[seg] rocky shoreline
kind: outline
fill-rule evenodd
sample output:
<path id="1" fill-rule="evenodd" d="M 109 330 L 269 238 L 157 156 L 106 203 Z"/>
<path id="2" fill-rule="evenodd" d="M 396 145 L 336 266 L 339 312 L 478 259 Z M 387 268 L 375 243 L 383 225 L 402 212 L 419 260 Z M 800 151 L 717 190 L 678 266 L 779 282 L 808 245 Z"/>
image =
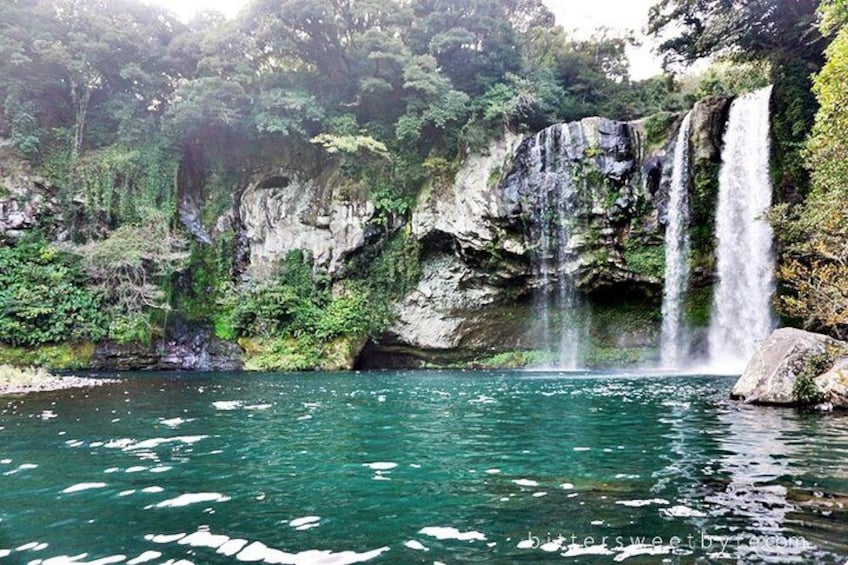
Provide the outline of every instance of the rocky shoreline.
<path id="1" fill-rule="evenodd" d="M 40 392 L 46 392 L 82 388 L 87 388 L 120 382 L 115 379 L 90 378 L 74 376 L 59 376 L 53 375 L 41 369 L 19 369 L 6 366 L 0 366 L 0 396 L 17 395 Z"/>

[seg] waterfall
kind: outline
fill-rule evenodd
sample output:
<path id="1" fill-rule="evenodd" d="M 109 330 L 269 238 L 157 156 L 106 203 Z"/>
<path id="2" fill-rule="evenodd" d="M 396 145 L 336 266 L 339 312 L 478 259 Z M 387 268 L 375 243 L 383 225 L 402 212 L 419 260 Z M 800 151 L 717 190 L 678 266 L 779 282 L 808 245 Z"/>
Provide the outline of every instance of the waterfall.
<path id="1" fill-rule="evenodd" d="M 683 319 L 682 304 L 686 294 L 689 278 L 690 237 L 688 232 L 690 215 L 689 206 L 689 142 L 691 126 L 691 111 L 685 117 L 680 127 L 674 148 L 665 237 L 665 275 L 662 316 L 661 361 L 663 367 L 670 368 L 679 367 L 688 358 L 689 338 Z"/>
<path id="2" fill-rule="evenodd" d="M 582 329 L 576 312 L 580 302 L 573 279 L 577 257 L 571 245 L 572 231 L 576 218 L 578 200 L 575 170 L 584 157 L 585 137 L 580 123 L 554 125 L 538 133 L 532 141 L 528 153 L 528 174 L 522 181 L 536 200 L 532 209 L 533 219 L 530 229 L 530 238 L 534 248 L 534 270 L 540 286 L 536 296 L 536 305 L 538 332 L 545 348 L 551 350 L 556 368 L 571 369 L 578 367 Z"/>
<path id="3" fill-rule="evenodd" d="M 772 189 L 770 181 L 769 160 L 770 152 L 769 105 L 771 86 L 737 98 L 731 106 L 722 155 L 716 223 L 718 282 L 714 291 L 713 306 L 709 331 L 710 364 L 736 373 L 743 368 L 761 340 L 767 337 L 775 324 L 770 304 L 775 287 L 773 270 L 775 261 L 772 246 L 772 228 L 763 216 L 771 205 Z"/>

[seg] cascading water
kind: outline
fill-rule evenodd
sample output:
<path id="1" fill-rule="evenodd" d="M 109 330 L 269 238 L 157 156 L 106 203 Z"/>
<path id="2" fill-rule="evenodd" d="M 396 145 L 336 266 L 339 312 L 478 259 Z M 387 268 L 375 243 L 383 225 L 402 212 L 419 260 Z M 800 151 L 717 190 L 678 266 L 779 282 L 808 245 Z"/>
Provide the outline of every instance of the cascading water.
<path id="1" fill-rule="evenodd" d="M 674 148 L 665 237 L 665 277 L 662 313 L 661 364 L 667 368 L 678 368 L 688 359 L 689 337 L 683 320 L 682 305 L 686 294 L 689 278 L 690 237 L 688 232 L 690 212 L 689 207 L 689 141 L 691 126 L 691 112 L 685 116 L 680 127 Z"/>
<path id="2" fill-rule="evenodd" d="M 582 162 L 585 143 L 580 123 L 554 125 L 538 133 L 533 140 L 529 152 L 528 175 L 522 180 L 535 196 L 530 234 L 535 250 L 534 268 L 540 284 L 536 299 L 536 310 L 539 314 L 537 322 L 544 346 L 552 352 L 556 368 L 571 369 L 578 367 L 581 331 L 576 310 L 579 305 L 579 298 L 574 285 L 573 275 L 576 268 L 576 255 L 570 248 L 572 230 L 576 216 L 577 198 L 577 187 L 574 179 L 576 163 Z"/>
<path id="3" fill-rule="evenodd" d="M 731 106 L 722 155 L 716 223 L 718 282 L 715 289 L 709 332 L 710 365 L 735 373 L 743 368 L 761 340 L 767 337 L 775 324 L 770 302 L 775 286 L 773 270 L 775 260 L 772 246 L 773 232 L 764 215 L 771 205 L 772 191 L 769 170 L 770 143 L 769 106 L 771 86 L 737 98 Z"/>

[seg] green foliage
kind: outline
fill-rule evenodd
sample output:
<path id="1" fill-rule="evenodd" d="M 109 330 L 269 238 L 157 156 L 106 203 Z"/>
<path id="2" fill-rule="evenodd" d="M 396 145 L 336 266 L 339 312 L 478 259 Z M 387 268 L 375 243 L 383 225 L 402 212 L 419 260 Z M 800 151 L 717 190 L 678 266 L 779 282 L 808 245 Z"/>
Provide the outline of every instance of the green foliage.
<path id="1" fill-rule="evenodd" d="M 185 251 L 186 243 L 182 237 L 171 230 L 167 216 L 163 213 L 153 210 L 148 210 L 143 221 L 136 224 L 126 224 L 116 229 L 104 240 L 91 242 L 79 248 L 84 269 L 109 316 L 111 337 L 120 341 L 129 341 L 152 337 L 154 321 L 153 312 L 168 310 L 170 306 L 164 287 L 174 274 L 184 268 L 188 255 Z"/>
<path id="2" fill-rule="evenodd" d="M 368 334 L 375 328 L 374 305 L 370 303 L 368 291 L 360 284 L 352 284 L 336 295 L 332 294 L 327 281 L 313 275 L 311 261 L 298 250 L 289 254 L 274 277 L 270 281 L 249 283 L 225 293 L 220 302 L 220 314 L 214 325 L 220 338 L 233 337 L 293 338 L 304 339 L 308 336 L 322 341 L 327 341 L 340 336 L 360 336 Z"/>
<path id="3" fill-rule="evenodd" d="M 713 95 L 736 96 L 768 86 L 772 81 L 772 71 L 770 63 L 762 61 L 735 61 L 728 59 L 720 59 L 714 63 L 701 75 L 695 97 L 699 99 Z"/>
<path id="4" fill-rule="evenodd" d="M 822 402 L 823 398 L 815 383 L 815 378 L 825 373 L 833 366 L 834 360 L 829 353 L 824 352 L 805 359 L 803 368 L 796 373 L 793 385 L 793 395 L 795 402 L 801 405 L 813 405 Z"/>
<path id="5" fill-rule="evenodd" d="M 796 202 L 805 197 L 809 191 L 810 180 L 804 150 L 818 107 L 812 88 L 811 76 L 817 69 L 817 65 L 811 65 L 800 60 L 786 60 L 774 72 L 774 87 L 771 100 L 772 154 L 771 164 L 776 200 L 780 202 Z"/>
<path id="6" fill-rule="evenodd" d="M 78 259 L 59 250 L 36 235 L 22 240 L 14 247 L 6 246 L 0 248 L 0 342 L 16 346 L 32 346 L 69 341 L 96 340 L 104 336 L 103 319 L 98 299 L 85 285 L 85 281 L 80 272 Z"/>
<path id="7" fill-rule="evenodd" d="M 685 297 L 683 308 L 687 322 L 690 327 L 706 327 L 709 325 L 712 308 L 713 296 L 713 290 L 712 286 L 704 286 L 700 287 L 690 288 Z"/>
<path id="8" fill-rule="evenodd" d="M 662 280 L 665 272 L 665 251 L 664 246 L 646 244 L 630 238 L 625 245 L 623 254 L 628 268 L 633 272 L 645 277 L 657 280 Z"/>
<path id="9" fill-rule="evenodd" d="M 665 53 L 666 66 L 683 61 L 691 62 L 712 55 L 733 55 L 741 59 L 755 61 L 792 54 L 797 57 L 817 56 L 821 49 L 814 30 L 818 0 L 778 0 L 767 2 L 747 0 L 729 4 L 724 0 L 657 0 L 649 13 L 649 32 L 663 39 L 659 49 Z"/>
<path id="10" fill-rule="evenodd" d="M 848 197 L 848 129 L 848 95 L 844 86 L 848 80 L 848 27 L 842 27 L 827 50 L 827 62 L 815 80 L 815 93 L 821 106 L 816 116 L 813 134 L 808 143 L 805 155 L 811 170 L 811 191 L 804 203 L 794 209 L 787 206 L 779 207 L 772 216 L 776 232 L 783 244 L 784 256 L 780 266 L 779 276 L 787 291 L 781 298 L 780 307 L 782 313 L 807 328 L 823 331 L 840 338 L 848 337 L 848 226 L 845 202 Z"/>
<path id="11" fill-rule="evenodd" d="M 479 358 L 473 361 L 469 364 L 471 368 L 488 370 L 501 369 L 517 369 L 535 366 L 539 366 L 549 362 L 556 362 L 555 355 L 547 351 L 531 350 L 529 351 L 510 351 L 498 353 L 492 356 Z"/>
<path id="12" fill-rule="evenodd" d="M 690 237 L 693 255 L 698 260 L 693 262 L 693 267 L 699 266 L 712 267 L 714 251 L 715 211 L 719 188 L 719 182 L 720 164 L 702 160 L 694 163 L 693 168 L 693 186 L 690 198 Z"/>
<path id="13" fill-rule="evenodd" d="M 661 146 L 667 143 L 669 139 L 672 127 L 679 117 L 678 113 L 670 112 L 660 112 L 650 116 L 645 119 L 644 124 L 648 146 Z"/>

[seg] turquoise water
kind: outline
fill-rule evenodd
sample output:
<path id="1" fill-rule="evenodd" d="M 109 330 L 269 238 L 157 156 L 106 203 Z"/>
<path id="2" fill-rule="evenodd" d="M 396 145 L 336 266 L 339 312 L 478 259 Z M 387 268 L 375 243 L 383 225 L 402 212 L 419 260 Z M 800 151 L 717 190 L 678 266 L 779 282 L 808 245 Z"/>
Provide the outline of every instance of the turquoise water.
<path id="1" fill-rule="evenodd" d="M 126 375 L 121 383 L 83 392 L 51 393 L 0 400 L 0 562 L 54 565 L 65 562 L 202 564 L 233 563 L 519 563 L 544 562 L 595 563 L 788 562 L 844 563 L 848 554 L 848 464 L 848 417 L 742 406 L 726 400 L 733 378 L 610 374 L 403 372 L 362 374 L 238 375 Z"/>

